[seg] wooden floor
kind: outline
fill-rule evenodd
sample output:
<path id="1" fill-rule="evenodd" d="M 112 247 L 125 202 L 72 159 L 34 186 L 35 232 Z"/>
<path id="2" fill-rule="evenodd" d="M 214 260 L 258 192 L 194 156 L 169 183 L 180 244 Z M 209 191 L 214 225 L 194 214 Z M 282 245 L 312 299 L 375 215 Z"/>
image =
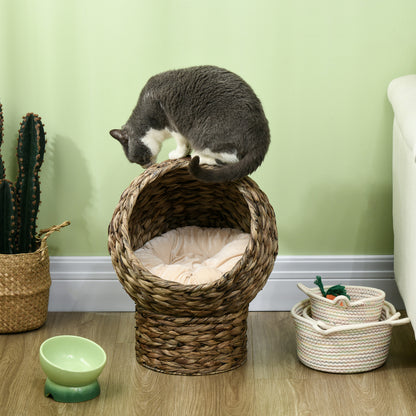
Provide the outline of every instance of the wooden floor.
<path id="1" fill-rule="evenodd" d="M 312 370 L 302 365 L 297 359 L 294 328 L 289 312 L 258 312 L 249 314 L 249 350 L 247 363 L 239 369 L 219 375 L 187 377 L 166 375 L 145 369 L 136 363 L 134 347 L 134 313 L 50 313 L 46 325 L 39 330 L 17 335 L 0 335 L 0 416 L 89 415 L 128 416 L 132 415 L 149 416 L 203 416 L 236 415 L 240 416 L 297 415 L 376 415 L 389 416 L 416 415 L 416 344 L 410 324 L 394 328 L 389 358 L 384 366 L 372 372 L 350 375 L 328 374 Z M 108 358 L 106 367 L 100 377 L 101 395 L 91 401 L 74 404 L 57 403 L 43 394 L 45 376 L 40 367 L 38 356 L 39 346 L 45 339 L 60 334 L 72 334 L 87 337 L 97 342 L 106 350 Z"/>

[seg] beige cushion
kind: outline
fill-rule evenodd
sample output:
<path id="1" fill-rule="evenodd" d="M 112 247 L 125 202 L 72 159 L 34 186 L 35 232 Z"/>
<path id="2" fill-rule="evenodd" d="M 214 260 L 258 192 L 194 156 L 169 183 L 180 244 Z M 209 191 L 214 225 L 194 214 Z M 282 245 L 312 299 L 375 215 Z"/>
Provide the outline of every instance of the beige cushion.
<path id="1" fill-rule="evenodd" d="M 155 275 L 164 279 L 186 284 L 202 284 L 212 282 L 220 278 L 223 274 L 232 269 L 241 258 L 249 241 L 250 235 L 235 229 L 223 228 L 204 228 L 193 226 L 188 226 L 170 231 L 147 242 L 142 248 L 138 249 L 135 253 L 145 268 Z"/>

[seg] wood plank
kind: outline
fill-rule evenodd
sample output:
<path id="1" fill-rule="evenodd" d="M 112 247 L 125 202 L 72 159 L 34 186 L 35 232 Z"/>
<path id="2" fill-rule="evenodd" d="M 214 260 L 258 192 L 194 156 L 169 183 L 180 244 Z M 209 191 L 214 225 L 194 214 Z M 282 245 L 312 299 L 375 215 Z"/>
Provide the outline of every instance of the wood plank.
<path id="1" fill-rule="evenodd" d="M 49 313 L 46 325 L 38 330 L 26 333 L 0 336 L 0 372 L 2 379 L 0 386 L 0 414 L 5 416 L 94 415 L 153 416 L 231 416 L 238 415 L 251 416 L 332 415 L 337 414 L 358 415 L 415 415 L 414 404 L 416 400 L 416 343 L 411 325 L 394 328 L 389 358 L 384 366 L 368 373 L 343 375 L 324 373 L 307 368 L 297 360 L 294 327 L 290 314 L 286 312 L 258 312 L 249 314 L 248 327 L 248 361 L 243 367 L 227 373 L 210 376 L 172 376 L 152 371 L 138 365 L 135 360 L 134 313 L 90 313 Z M 58 403 L 42 395 L 46 377 L 40 368 L 38 354 L 40 344 L 47 338 L 60 334 L 71 334 L 83 336 L 94 340 L 106 350 L 108 362 L 99 379 L 101 390 L 100 396 L 88 402 L 72 404 Z"/>

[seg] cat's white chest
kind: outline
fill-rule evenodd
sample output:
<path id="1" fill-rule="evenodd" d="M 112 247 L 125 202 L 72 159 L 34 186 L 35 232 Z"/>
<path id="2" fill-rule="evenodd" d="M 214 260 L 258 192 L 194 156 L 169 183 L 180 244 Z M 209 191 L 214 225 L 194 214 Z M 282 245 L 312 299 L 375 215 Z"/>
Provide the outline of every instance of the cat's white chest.
<path id="1" fill-rule="evenodd" d="M 160 151 L 162 143 L 165 140 L 169 137 L 171 137 L 171 134 L 168 129 L 159 130 L 151 128 L 146 133 L 141 139 L 142 143 L 146 145 L 149 149 L 153 157 L 156 157 Z"/>

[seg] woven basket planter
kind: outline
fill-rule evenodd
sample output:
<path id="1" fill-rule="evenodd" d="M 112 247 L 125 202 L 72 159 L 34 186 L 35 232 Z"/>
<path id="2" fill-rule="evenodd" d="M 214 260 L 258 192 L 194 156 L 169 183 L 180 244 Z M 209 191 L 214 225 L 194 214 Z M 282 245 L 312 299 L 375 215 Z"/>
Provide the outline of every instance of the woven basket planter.
<path id="1" fill-rule="evenodd" d="M 377 368 L 383 365 L 387 358 L 391 339 L 392 327 L 405 324 L 410 322 L 409 318 L 399 319 L 400 315 L 390 303 L 384 302 L 380 321 L 360 324 L 342 325 L 331 326 L 320 321 L 314 320 L 311 316 L 309 298 L 293 306 L 291 313 L 295 323 L 296 331 L 297 353 L 301 362 L 310 368 L 331 373 L 353 373 L 369 371 Z"/>
<path id="2" fill-rule="evenodd" d="M 144 366 L 163 373 L 189 375 L 212 374 L 231 370 L 243 364 L 247 358 L 246 337 L 248 305 L 264 285 L 273 268 L 278 248 L 275 214 L 266 196 L 252 179 L 246 178 L 235 182 L 216 184 L 206 184 L 193 179 L 188 172 L 189 158 L 164 162 L 151 167 L 132 182 L 122 195 L 109 227 L 108 245 L 114 268 L 124 288 L 136 305 L 136 354 L 138 362 Z M 204 227 L 225 227 L 238 229 L 251 234 L 250 241 L 242 258 L 232 269 L 215 282 L 202 285 L 185 285 L 161 279 L 145 269 L 133 252 L 148 241 L 170 230 L 189 225 Z"/>
<path id="3" fill-rule="evenodd" d="M 69 222 L 65 222 L 59 226 L 54 226 L 40 232 L 39 236 L 43 236 L 39 243 L 39 247 L 35 252 L 16 254 L 0 254 L 0 333 L 11 333 L 22 332 L 37 329 L 45 323 L 48 309 L 49 291 L 51 283 L 49 268 L 49 257 L 47 244 L 46 240 L 50 234 L 69 224 Z"/>
<path id="4" fill-rule="evenodd" d="M 378 321 L 380 319 L 385 298 L 385 292 L 379 289 L 362 286 L 345 286 L 346 291 L 350 299 L 343 295 L 339 296 L 332 300 L 322 296 L 319 288 L 315 288 L 311 289 L 298 282 L 299 289 L 309 296 L 311 305 L 311 314 L 314 319 L 323 321 L 333 325 L 340 325 L 356 323 L 362 323 Z M 329 286 L 323 289 L 328 290 Z"/>

